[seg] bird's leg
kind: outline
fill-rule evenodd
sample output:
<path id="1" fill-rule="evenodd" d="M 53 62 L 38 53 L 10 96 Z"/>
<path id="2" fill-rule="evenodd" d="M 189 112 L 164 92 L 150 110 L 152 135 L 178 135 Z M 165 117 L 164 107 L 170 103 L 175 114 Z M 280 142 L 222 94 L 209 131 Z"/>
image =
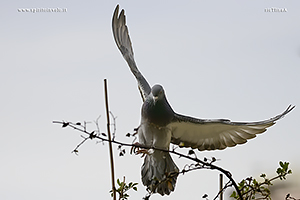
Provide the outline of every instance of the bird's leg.
<path id="1" fill-rule="evenodd" d="M 142 156 L 143 158 L 146 154 L 149 155 L 149 151 L 146 149 L 141 149 L 143 145 L 139 144 L 141 143 L 135 142 L 132 147 L 130 152 L 131 154 L 134 153 L 137 155 L 139 154 L 143 154 Z"/>

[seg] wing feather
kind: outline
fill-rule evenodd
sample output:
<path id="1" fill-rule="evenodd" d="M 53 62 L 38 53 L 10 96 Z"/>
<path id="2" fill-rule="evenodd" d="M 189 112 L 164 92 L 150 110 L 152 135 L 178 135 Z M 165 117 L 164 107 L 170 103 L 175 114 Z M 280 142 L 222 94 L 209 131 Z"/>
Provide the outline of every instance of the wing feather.
<path id="1" fill-rule="evenodd" d="M 238 144 L 242 144 L 247 142 L 247 140 L 254 138 L 258 134 L 265 132 L 267 128 L 275 124 L 275 122 L 283 117 L 292 110 L 295 106 L 290 105 L 284 112 L 270 119 L 256 122 L 232 122 L 227 119 L 214 119 L 216 120 L 198 119 L 174 113 L 174 119 L 168 126 L 171 130 L 172 134 L 172 138 L 171 142 L 178 145 L 182 147 L 188 147 L 197 148 L 201 151 L 206 150 L 224 149 L 227 147 L 232 147 Z"/>
<path id="2" fill-rule="evenodd" d="M 146 97 L 150 94 L 151 90 L 150 86 L 144 77 L 138 69 L 134 59 L 134 55 L 132 46 L 128 31 L 128 28 L 126 24 L 126 19 L 124 10 L 122 10 L 119 15 L 119 5 L 117 5 L 114 12 L 112 20 L 112 29 L 114 38 L 117 46 L 129 66 L 131 71 L 135 77 L 138 83 L 138 87 L 140 91 L 143 101 L 144 101 Z"/>

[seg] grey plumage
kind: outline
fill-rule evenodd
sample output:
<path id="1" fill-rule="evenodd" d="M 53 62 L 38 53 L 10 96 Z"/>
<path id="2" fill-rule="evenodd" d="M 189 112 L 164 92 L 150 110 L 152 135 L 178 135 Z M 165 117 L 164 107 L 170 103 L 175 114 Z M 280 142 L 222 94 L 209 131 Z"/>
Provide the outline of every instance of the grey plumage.
<path id="1" fill-rule="evenodd" d="M 171 130 L 166 126 L 170 124 L 174 117 L 174 112 L 168 102 L 164 94 L 163 88 L 158 85 L 153 86 L 150 94 L 146 98 L 143 104 L 142 109 L 142 115 L 141 124 L 138 130 L 139 142 L 143 145 L 169 150 L 169 147 L 172 135 Z M 143 184 L 147 186 L 152 192 L 156 192 L 162 195 L 167 194 L 174 190 L 176 181 L 178 174 L 179 170 L 168 152 L 164 152 L 155 150 L 148 155 L 146 155 L 142 169 L 141 173 L 142 179 Z"/>
<path id="2" fill-rule="evenodd" d="M 276 121 L 282 118 L 292 110 L 295 106 L 290 106 L 281 114 L 267 120 L 255 122 L 232 122 L 227 119 L 199 119 L 178 114 L 174 112 L 167 100 L 163 87 L 159 85 L 155 85 L 151 88 L 146 80 L 138 69 L 134 59 L 134 55 L 126 24 L 126 20 L 123 9 L 119 15 L 119 6 L 118 4 L 113 14 L 112 25 L 113 34 L 116 44 L 129 66 L 131 71 L 136 78 L 141 95 L 144 102 L 142 106 L 141 123 L 138 129 L 139 143 L 149 146 L 168 150 L 171 143 L 179 145 L 181 147 L 189 147 L 196 148 L 201 151 L 206 150 L 220 150 L 247 142 L 248 139 L 254 138 L 258 134 L 265 132 L 267 128 L 275 124 Z M 164 152 L 153 150 L 145 157 L 141 172 L 143 184 L 151 191 L 162 195 L 167 194 L 174 190 L 179 170 L 168 152 Z"/>
<path id="3" fill-rule="evenodd" d="M 128 33 L 128 29 L 126 25 L 126 18 L 124 14 L 124 10 L 123 9 L 118 17 L 119 10 L 119 6 L 118 4 L 114 12 L 112 20 L 112 25 L 113 35 L 116 43 L 124 58 L 130 67 L 131 70 L 133 74 L 137 80 L 139 89 L 141 93 L 143 101 L 150 93 L 151 89 L 151 88 L 146 80 L 140 72 L 137 67 L 134 59 L 134 55 L 132 47 L 130 38 Z"/>
<path id="4" fill-rule="evenodd" d="M 172 131 L 172 143 L 177 144 L 183 143 L 180 146 L 196 148 L 201 151 L 206 150 L 213 150 L 217 149 L 221 150 L 227 147 L 232 147 L 238 144 L 246 143 L 248 139 L 254 138 L 258 134 L 265 132 L 267 128 L 275 124 L 275 120 L 276 121 L 284 117 L 288 113 L 295 107 L 290 105 L 284 112 L 270 119 L 256 122 L 232 122 L 227 119 L 217 119 L 213 120 L 203 119 L 198 119 L 181 115 L 179 114 L 175 114 L 173 120 L 168 126 Z"/>

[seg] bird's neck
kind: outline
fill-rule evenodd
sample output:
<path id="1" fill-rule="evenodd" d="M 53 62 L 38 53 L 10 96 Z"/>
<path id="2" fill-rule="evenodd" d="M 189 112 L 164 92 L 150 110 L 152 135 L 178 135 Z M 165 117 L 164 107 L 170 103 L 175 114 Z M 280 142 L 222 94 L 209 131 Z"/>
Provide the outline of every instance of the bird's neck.
<path id="1" fill-rule="evenodd" d="M 152 123 L 158 126 L 165 126 L 169 123 L 170 123 L 173 118 L 174 114 L 174 112 L 168 102 L 166 98 L 161 99 L 155 102 L 154 102 L 153 98 L 147 98 L 143 105 L 142 110 L 142 116 L 143 120 L 148 121 L 146 122 Z"/>

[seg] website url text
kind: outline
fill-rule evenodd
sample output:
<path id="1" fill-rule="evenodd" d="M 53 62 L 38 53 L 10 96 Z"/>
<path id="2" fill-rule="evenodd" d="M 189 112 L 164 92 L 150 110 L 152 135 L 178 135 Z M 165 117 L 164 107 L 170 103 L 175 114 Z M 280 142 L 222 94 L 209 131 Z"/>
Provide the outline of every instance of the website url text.
<path id="1" fill-rule="evenodd" d="M 67 12 L 67 8 L 18 8 L 17 11 L 19 12 L 30 13 L 28 12 L 33 13 L 42 13 L 46 12 L 50 13 L 48 12 L 52 13 Z"/>

